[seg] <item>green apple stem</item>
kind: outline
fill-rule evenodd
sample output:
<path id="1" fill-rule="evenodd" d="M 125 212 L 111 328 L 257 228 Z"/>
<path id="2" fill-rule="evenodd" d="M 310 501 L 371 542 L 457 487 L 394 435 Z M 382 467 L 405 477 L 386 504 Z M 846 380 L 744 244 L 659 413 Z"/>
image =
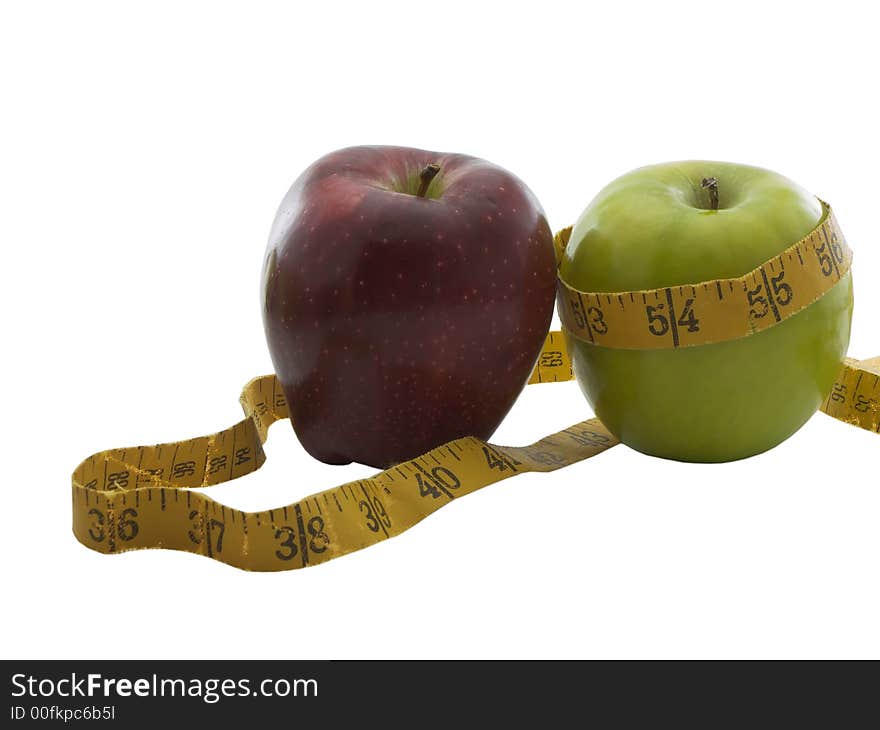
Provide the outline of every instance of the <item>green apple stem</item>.
<path id="1" fill-rule="evenodd" d="M 420 184 L 416 194 L 419 197 L 425 197 L 431 182 L 440 170 L 440 166 L 435 163 L 429 163 L 420 171 L 419 176 Z"/>
<path id="2" fill-rule="evenodd" d="M 703 178 L 701 182 L 701 188 L 708 190 L 709 200 L 709 210 L 719 210 L 719 201 L 718 180 L 714 177 L 710 177 L 708 178 Z"/>

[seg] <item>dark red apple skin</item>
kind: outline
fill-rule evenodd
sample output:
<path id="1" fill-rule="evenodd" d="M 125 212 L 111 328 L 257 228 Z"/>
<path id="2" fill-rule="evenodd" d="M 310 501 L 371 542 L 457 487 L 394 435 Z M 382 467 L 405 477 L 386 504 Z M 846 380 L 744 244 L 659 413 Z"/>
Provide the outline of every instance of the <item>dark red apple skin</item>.
<path id="1" fill-rule="evenodd" d="M 366 146 L 341 149 L 318 160 L 296 180 L 281 204 L 271 231 L 262 277 L 262 303 L 265 332 L 275 371 L 288 403 L 294 430 L 304 448 L 315 458 L 330 464 L 357 462 L 384 469 L 465 434 L 488 439 L 504 418 L 528 379 L 549 328 L 555 299 L 556 271 L 551 230 L 538 200 L 520 180 L 502 168 L 469 156 L 384 146 Z M 390 182 L 432 162 L 440 165 L 441 198 L 433 199 L 392 191 Z"/>

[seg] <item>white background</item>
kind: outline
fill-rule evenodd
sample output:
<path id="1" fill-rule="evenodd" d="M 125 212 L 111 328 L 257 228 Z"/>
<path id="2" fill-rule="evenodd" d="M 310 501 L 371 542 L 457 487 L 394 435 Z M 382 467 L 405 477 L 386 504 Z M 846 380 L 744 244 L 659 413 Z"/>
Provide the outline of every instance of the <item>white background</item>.
<path id="1" fill-rule="evenodd" d="M 280 199 L 299 172 L 320 154 L 354 143 L 387 143 L 474 154 L 505 166 L 527 181 L 545 206 L 554 229 L 570 223 L 604 183 L 638 165 L 683 158 L 713 158 L 762 165 L 787 175 L 833 204 L 855 253 L 856 300 L 851 355 L 880 355 L 880 250 L 877 245 L 877 19 L 869 4 L 840 2 L 488 3 L 468 2 L 167 3 L 152 2 L 4 2 L 0 16 L 0 237 L 3 248 L 3 581 L 2 655 L 9 658 L 668 657 L 880 657 L 880 488 L 876 475 L 880 438 L 819 415 L 787 442 L 763 456 L 725 465 L 689 465 L 648 458 L 623 447 L 550 476 L 524 475 L 456 502 L 395 540 L 306 571 L 252 575 L 194 555 L 159 550 L 104 557 L 77 544 L 70 530 L 70 473 L 80 459 L 99 449 L 183 438 L 217 430 L 239 420 L 238 390 L 250 377 L 271 371 L 259 311 L 259 274 L 268 230 Z M 363 466 L 331 467 L 309 460 L 286 423 L 272 428 L 263 470 L 211 493 L 235 507 L 262 510 L 372 472 Z M 590 415 L 575 383 L 528 388 L 494 438 L 497 443 L 524 444 Z M 574 506 L 563 513 L 547 509 L 558 496 Z"/>

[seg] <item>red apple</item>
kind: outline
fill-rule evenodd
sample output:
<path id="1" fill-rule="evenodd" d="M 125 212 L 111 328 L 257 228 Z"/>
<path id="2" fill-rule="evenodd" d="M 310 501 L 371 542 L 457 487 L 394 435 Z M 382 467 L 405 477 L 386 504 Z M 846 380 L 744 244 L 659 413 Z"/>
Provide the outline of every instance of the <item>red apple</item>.
<path id="1" fill-rule="evenodd" d="M 290 409 L 292 425 L 303 447 L 318 460 L 336 464 L 359 462 L 383 469 L 465 434 L 488 438 L 506 415 L 529 377 L 547 332 L 553 312 L 556 274 L 551 231 L 538 200 L 520 180 L 500 167 L 474 157 L 389 146 L 361 146 L 336 151 L 315 162 L 296 180 L 281 204 L 272 228 L 262 275 L 263 320 L 271 357 Z"/>

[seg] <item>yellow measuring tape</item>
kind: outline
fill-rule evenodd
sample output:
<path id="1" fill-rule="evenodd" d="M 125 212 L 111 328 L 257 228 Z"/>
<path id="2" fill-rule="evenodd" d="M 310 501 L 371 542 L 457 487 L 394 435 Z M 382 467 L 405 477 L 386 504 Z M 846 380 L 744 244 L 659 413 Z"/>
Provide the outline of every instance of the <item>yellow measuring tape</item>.
<path id="1" fill-rule="evenodd" d="M 584 421 L 526 447 L 501 447 L 472 437 L 460 438 L 366 479 L 350 482 L 305 498 L 293 504 L 259 512 L 245 512 L 228 507 L 193 489 L 219 484 L 256 470 L 266 461 L 262 447 L 270 424 L 288 417 L 287 405 L 274 374 L 250 380 L 239 397 L 247 418 L 219 433 L 179 442 L 104 451 L 87 458 L 73 474 L 73 527 L 75 536 L 88 547 L 107 554 L 131 549 L 165 547 L 202 554 L 241 568 L 253 570 L 283 570 L 321 563 L 397 535 L 454 499 L 521 472 L 552 471 L 602 452 L 618 442 L 596 418 Z M 551 382 L 571 379 L 571 366 L 561 333 L 549 334 L 532 382 Z"/>
<path id="2" fill-rule="evenodd" d="M 77 466 L 72 477 L 73 532 L 79 542 L 103 554 L 150 547 L 191 551 L 246 570 L 285 570 L 316 565 L 399 534 L 451 501 L 519 473 L 553 471 L 596 455 L 618 443 L 597 418 L 588 419 L 525 447 L 498 446 L 473 437 L 457 439 L 366 479 L 353 481 L 274 509 L 250 513 L 233 509 L 194 489 L 219 484 L 255 471 L 265 462 L 263 447 L 270 424 L 288 417 L 287 404 L 274 374 L 250 380 L 239 396 L 246 418 L 224 431 L 179 442 L 105 450 L 92 455 Z M 739 296 L 740 303 L 714 321 L 709 315 L 712 294 L 696 294 L 713 288 L 717 282 L 659 291 L 654 301 L 670 304 L 663 316 L 680 324 L 677 342 L 670 333 L 648 332 L 666 347 L 698 344 L 687 328 L 684 303 L 691 299 L 692 312 L 698 300 L 707 333 L 735 321 L 740 329 L 717 329 L 726 336 L 744 336 L 779 320 L 816 299 L 846 272 L 852 255 L 830 214 L 813 234 L 741 279 L 731 280 L 729 301 Z M 617 296 L 576 294 L 580 309 L 572 308 L 568 286 L 560 285 L 562 321 L 578 336 L 597 335 L 599 320 L 607 324 L 606 336 L 621 327 L 620 342 L 646 342 L 644 332 L 624 335 L 624 330 L 643 329 L 653 293 L 633 293 L 632 306 L 614 302 Z M 835 418 L 880 433 L 880 358 L 862 361 L 847 359 L 821 410 Z M 529 383 L 565 382 L 573 378 L 565 337 L 559 332 L 549 333 Z M 558 247 L 568 238 L 564 231 L 555 240 Z M 742 330 L 740 314 L 751 324 Z M 600 307 L 601 319 L 590 307 Z M 742 295 L 750 308 L 745 312 Z M 739 286 L 745 294 L 734 295 Z"/>
<path id="3" fill-rule="evenodd" d="M 663 349 L 695 346 L 744 337 L 769 328 L 810 305 L 828 291 L 851 269 L 852 253 L 829 206 L 823 202 L 825 214 L 821 223 L 808 235 L 778 255 L 741 277 L 643 291 L 614 293 L 590 293 L 577 290 L 559 278 L 557 304 L 562 325 L 573 335 L 584 341 L 615 349 Z M 569 228 L 557 234 L 555 244 L 558 250 L 565 247 L 571 232 Z"/>

